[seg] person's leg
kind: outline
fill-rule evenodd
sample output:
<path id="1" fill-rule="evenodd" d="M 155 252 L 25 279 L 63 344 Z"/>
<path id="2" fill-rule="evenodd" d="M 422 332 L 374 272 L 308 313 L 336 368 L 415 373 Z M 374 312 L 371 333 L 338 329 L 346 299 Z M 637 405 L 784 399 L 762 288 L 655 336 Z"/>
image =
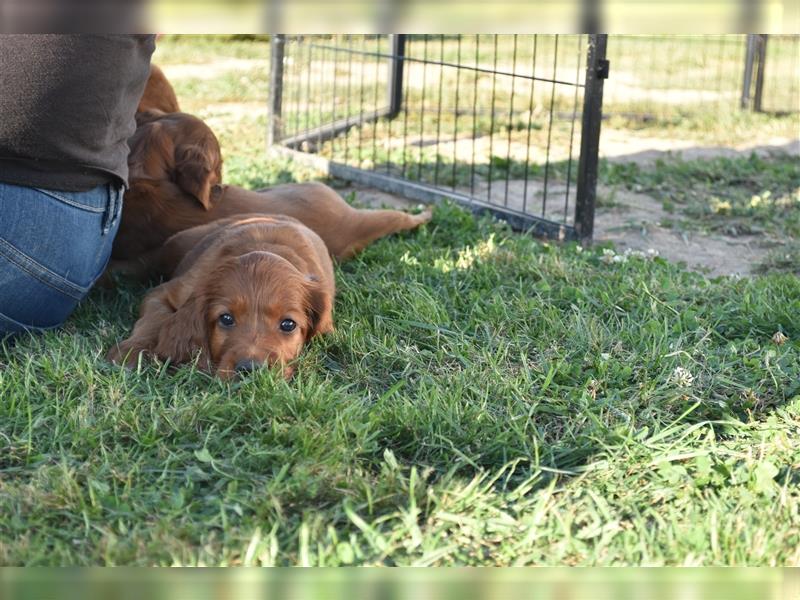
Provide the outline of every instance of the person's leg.
<path id="1" fill-rule="evenodd" d="M 102 273 L 109 259 L 113 240 L 119 224 L 123 191 L 117 184 L 104 185 L 87 192 L 68 192 L 37 189 L 0 183 L 0 338 L 25 331 L 35 331 L 57 327 L 63 323 Z"/>

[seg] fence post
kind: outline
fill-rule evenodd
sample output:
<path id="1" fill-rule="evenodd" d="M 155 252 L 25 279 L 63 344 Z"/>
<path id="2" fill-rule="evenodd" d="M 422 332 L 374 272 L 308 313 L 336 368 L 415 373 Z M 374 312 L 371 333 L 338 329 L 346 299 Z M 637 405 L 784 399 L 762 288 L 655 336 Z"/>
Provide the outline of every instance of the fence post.
<path id="1" fill-rule="evenodd" d="M 743 79 L 740 106 L 743 109 L 748 109 L 750 106 L 750 92 L 752 85 L 752 77 L 755 54 L 755 41 L 756 35 L 752 34 L 747 34 L 746 39 L 746 48 L 744 72 Z"/>
<path id="2" fill-rule="evenodd" d="M 388 90 L 388 103 L 389 107 L 386 116 L 391 119 L 398 115 L 402 107 L 403 85 L 403 73 L 405 60 L 406 38 L 406 34 L 393 34 L 391 37 L 391 52 L 392 56 L 391 60 Z"/>
<path id="3" fill-rule="evenodd" d="M 282 106 L 285 46 L 286 34 L 273 34 L 271 40 L 270 80 L 267 141 L 268 146 L 272 146 L 280 140 L 283 134 L 282 119 Z"/>
<path id="4" fill-rule="evenodd" d="M 607 34 L 589 35 L 582 121 L 581 146 L 578 169 L 575 217 L 575 228 L 579 239 L 585 244 L 591 241 L 593 233 L 598 163 L 599 144 L 602 114 L 602 101 L 604 81 L 609 75 L 609 63 L 606 58 Z"/>
<path id="5" fill-rule="evenodd" d="M 765 64 L 766 54 L 767 38 L 767 34 L 756 34 L 756 51 L 758 62 L 757 61 L 753 108 L 757 112 L 762 112 L 762 102 Z"/>

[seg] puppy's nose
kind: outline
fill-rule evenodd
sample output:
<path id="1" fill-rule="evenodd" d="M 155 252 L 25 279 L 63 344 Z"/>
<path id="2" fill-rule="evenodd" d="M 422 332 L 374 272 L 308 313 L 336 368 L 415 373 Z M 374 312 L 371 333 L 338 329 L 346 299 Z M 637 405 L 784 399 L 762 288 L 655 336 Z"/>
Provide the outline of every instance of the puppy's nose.
<path id="1" fill-rule="evenodd" d="M 248 359 L 243 359 L 237 362 L 235 366 L 235 372 L 243 374 L 249 373 L 258 369 L 261 365 L 259 362 L 251 358 L 246 358 Z"/>

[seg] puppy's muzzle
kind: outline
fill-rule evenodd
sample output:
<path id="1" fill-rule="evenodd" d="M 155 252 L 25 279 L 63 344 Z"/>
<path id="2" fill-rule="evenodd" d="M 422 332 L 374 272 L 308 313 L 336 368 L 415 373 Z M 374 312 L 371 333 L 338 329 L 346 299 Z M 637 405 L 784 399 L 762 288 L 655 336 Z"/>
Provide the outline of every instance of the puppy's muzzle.
<path id="1" fill-rule="evenodd" d="M 240 360 L 236 363 L 234 368 L 236 372 L 243 375 L 251 373 L 259 369 L 262 365 L 262 363 L 252 358 L 248 358 Z"/>

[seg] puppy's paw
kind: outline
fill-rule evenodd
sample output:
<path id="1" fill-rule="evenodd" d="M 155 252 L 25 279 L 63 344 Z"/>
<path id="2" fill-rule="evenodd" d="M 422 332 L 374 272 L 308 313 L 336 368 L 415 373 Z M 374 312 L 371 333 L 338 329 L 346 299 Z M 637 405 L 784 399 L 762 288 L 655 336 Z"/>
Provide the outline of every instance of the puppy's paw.
<path id="1" fill-rule="evenodd" d="M 138 348 L 131 344 L 126 340 L 111 347 L 106 355 L 106 360 L 113 364 L 125 366 L 127 368 L 132 369 L 136 367 L 139 360 L 139 356 L 147 353 L 145 348 Z"/>
<path id="2" fill-rule="evenodd" d="M 415 223 L 415 226 L 418 226 L 428 222 L 432 219 L 433 214 L 433 210 L 431 207 L 427 207 L 424 211 L 415 215 L 411 215 Z"/>

